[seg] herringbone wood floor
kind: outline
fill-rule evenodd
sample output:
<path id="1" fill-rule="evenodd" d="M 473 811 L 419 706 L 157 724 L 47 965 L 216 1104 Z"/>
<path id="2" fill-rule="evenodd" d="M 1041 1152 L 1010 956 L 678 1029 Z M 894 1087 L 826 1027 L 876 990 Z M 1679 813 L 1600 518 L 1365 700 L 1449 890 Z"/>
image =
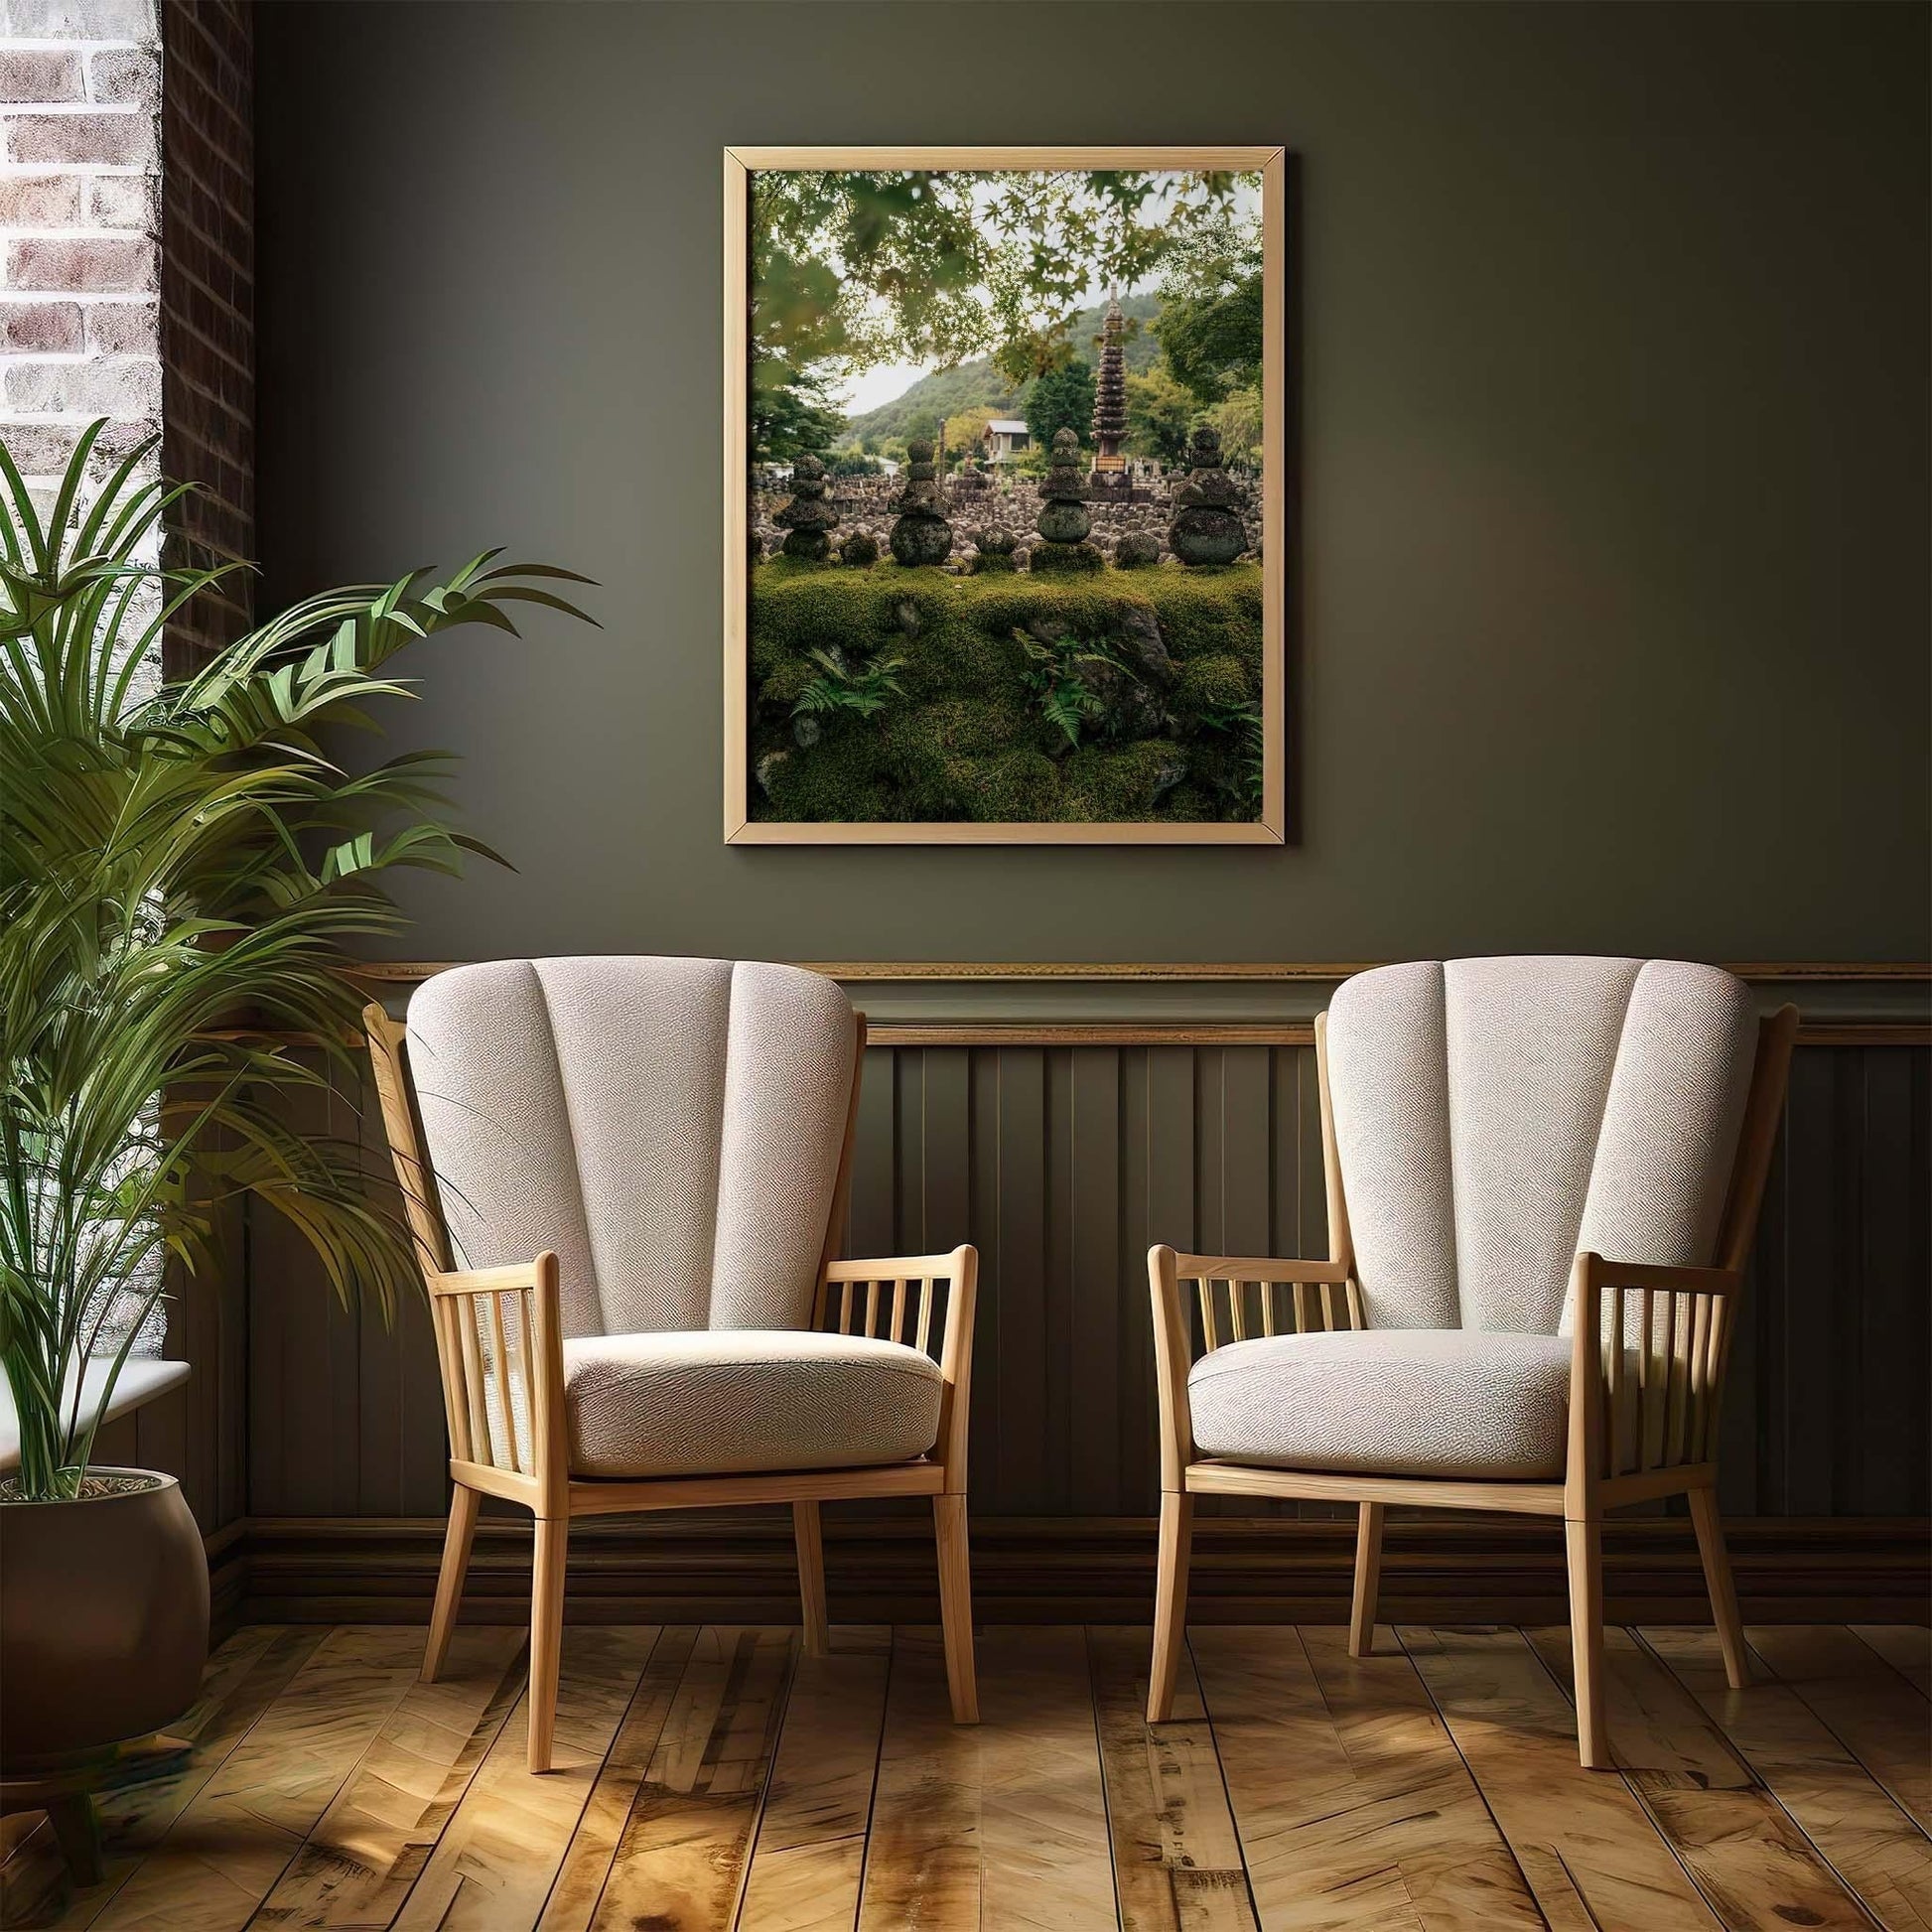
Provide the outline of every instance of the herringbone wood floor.
<path id="1" fill-rule="evenodd" d="M 460 1629 L 446 1682 L 419 1684 L 419 1629 L 250 1627 L 218 1649 L 175 1759 L 103 1802 L 108 1873 L 82 1893 L 66 1889 L 46 1829 L 15 1834 L 1 1876 L 8 1923 L 198 1932 L 266 1925 L 503 1932 L 1048 1929 L 1454 1928 L 1932 1927 L 1932 1640 L 1922 1628 L 1754 1629 L 1756 1683 L 1731 1694 L 1706 1629 L 1613 1631 L 1611 1719 L 1622 1771 L 1588 1774 L 1576 1764 L 1564 1630 L 1384 1628 L 1372 1660 L 1351 1662 L 1337 1628 L 1195 1628 L 1175 1723 L 1151 1732 L 1142 1721 L 1149 1634 L 1144 1628 L 992 1627 L 980 1639 L 982 1725 L 952 1726 L 935 1631 L 840 1628 L 830 1658 L 803 1658 L 790 1629 L 571 1626 L 566 1638 L 556 1773 L 523 1772 L 522 1639 L 512 1629 Z"/>

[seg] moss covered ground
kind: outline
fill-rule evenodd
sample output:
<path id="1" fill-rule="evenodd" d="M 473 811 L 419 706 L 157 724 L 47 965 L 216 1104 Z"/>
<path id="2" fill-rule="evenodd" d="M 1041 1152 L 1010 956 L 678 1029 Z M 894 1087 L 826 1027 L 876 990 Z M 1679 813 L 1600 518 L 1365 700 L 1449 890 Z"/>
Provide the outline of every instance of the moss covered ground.
<path id="1" fill-rule="evenodd" d="M 1175 564 L 1057 578 L 1025 572 L 962 576 L 883 562 L 866 570 L 776 557 L 751 573 L 752 815 L 775 821 L 1247 821 L 1258 815 L 1263 633 L 1261 569 L 1253 564 L 1191 569 Z"/>

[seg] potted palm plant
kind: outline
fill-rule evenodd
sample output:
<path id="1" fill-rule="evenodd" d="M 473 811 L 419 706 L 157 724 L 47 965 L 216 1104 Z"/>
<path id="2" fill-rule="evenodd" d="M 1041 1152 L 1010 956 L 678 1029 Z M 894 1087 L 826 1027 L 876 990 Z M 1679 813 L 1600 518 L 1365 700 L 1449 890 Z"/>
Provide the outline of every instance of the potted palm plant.
<path id="1" fill-rule="evenodd" d="M 519 603 L 583 615 L 547 585 L 574 573 L 481 557 L 458 570 L 322 593 L 271 620 L 181 680 L 156 682 L 159 638 L 172 616 L 225 573 L 148 563 L 176 488 L 147 479 L 143 447 L 88 489 L 95 424 L 44 512 L 0 444 L 0 1015 L 6 1059 L 0 1105 L 0 1359 L 19 1419 L 19 1470 L 0 1485 L 0 1761 L 14 1778 L 171 1723 L 194 1697 L 207 1646 L 207 1585 L 203 1545 L 174 1478 L 157 1472 L 91 1466 L 95 1424 L 167 1277 L 207 1270 L 221 1204 L 243 1195 L 290 1220 L 317 1252 L 338 1295 L 391 1298 L 414 1277 L 395 1203 L 374 1193 L 356 1145 L 296 1130 L 290 1102 L 353 1067 L 359 995 L 344 972 L 348 947 L 399 925 L 383 877 L 401 866 L 453 871 L 477 845 L 447 824 L 439 754 L 409 754 L 350 769 L 333 755 L 342 727 L 367 724 L 370 703 L 408 695 L 391 662 L 414 639 L 471 622 L 512 631 Z"/>

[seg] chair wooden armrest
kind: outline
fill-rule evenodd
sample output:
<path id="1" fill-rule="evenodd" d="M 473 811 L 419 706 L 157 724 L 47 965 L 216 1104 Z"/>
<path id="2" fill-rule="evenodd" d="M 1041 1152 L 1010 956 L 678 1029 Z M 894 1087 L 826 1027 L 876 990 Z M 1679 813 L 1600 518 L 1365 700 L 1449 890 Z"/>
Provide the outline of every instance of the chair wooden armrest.
<path id="1" fill-rule="evenodd" d="M 1628 1263 L 1582 1250 L 1575 1259 L 1572 1278 L 1571 1437 L 1567 1485 L 1579 1505 L 1591 1485 L 1606 1480 L 1640 1488 L 1647 1473 L 1710 1463 L 1716 1452 L 1718 1408 L 1742 1272 L 1736 1269 Z M 1635 1354 L 1636 1386 L 1628 1389 L 1629 1354 Z M 1625 1335 L 1633 1311 L 1634 1333 Z"/>
<path id="2" fill-rule="evenodd" d="M 1365 1326 L 1360 1295 L 1349 1260 L 1199 1255 L 1157 1244 L 1148 1254 L 1157 1362 L 1157 1390 L 1160 1406 L 1163 1490 L 1181 1491 L 1185 1468 L 1194 1458 L 1187 1375 L 1195 1356 L 1183 1289 L 1193 1288 L 1200 1311 L 1203 1352 L 1252 1336 Z"/>
<path id="3" fill-rule="evenodd" d="M 943 1386 L 935 1456 L 945 1469 L 944 1493 L 964 1495 L 966 1489 L 968 1433 L 978 1255 L 972 1244 L 963 1244 L 944 1254 L 829 1261 L 822 1269 L 813 1326 L 907 1343 L 930 1355 L 934 1312 L 942 1284 L 945 1289 L 938 1360 Z"/>
<path id="4" fill-rule="evenodd" d="M 1605 1288 L 1670 1291 L 1719 1296 L 1736 1294 L 1742 1283 L 1741 1271 L 1713 1267 L 1697 1267 L 1619 1262 L 1587 1252 L 1578 1258 L 1587 1264 L 1587 1273 L 1595 1293 Z"/>

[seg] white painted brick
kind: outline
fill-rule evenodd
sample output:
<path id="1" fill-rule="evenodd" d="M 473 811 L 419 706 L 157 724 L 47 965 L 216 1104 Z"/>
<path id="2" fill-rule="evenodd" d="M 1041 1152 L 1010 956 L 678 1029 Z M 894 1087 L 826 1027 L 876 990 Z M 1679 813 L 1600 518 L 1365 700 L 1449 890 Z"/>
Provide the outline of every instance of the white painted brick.
<path id="1" fill-rule="evenodd" d="M 141 48 L 95 49 L 88 54 L 86 66 L 87 97 L 92 101 L 106 103 L 129 103 L 155 110 L 160 106 L 161 65 L 157 53 Z"/>
<path id="2" fill-rule="evenodd" d="M 157 415 L 161 400 L 161 367 L 157 356 L 95 356 L 70 360 L 12 358 L 5 369 L 5 398 L 10 409 L 37 414 L 75 414 L 89 419 L 103 414 L 120 419 L 144 419 Z"/>
<path id="3" fill-rule="evenodd" d="M 87 303 L 83 313 L 86 346 L 96 351 L 113 354 L 158 354 L 160 335 L 158 305 L 152 302 L 100 300 Z"/>
<path id="4" fill-rule="evenodd" d="M 7 287 L 24 291 L 115 294 L 145 292 L 156 287 L 156 246 L 146 236 L 22 236 L 9 239 L 5 253 Z"/>
<path id="5" fill-rule="evenodd" d="M 0 175 L 0 227 L 69 227 L 81 225 L 85 178 L 73 175 Z"/>
<path id="6" fill-rule="evenodd" d="M 157 165 L 158 147 L 156 117 L 139 111 L 106 110 L 98 112 L 56 113 L 27 111 L 4 114 L 7 158 L 13 162 L 150 169 Z"/>
<path id="7" fill-rule="evenodd" d="M 71 423 L 24 422 L 0 414 L 0 436 L 4 436 L 9 453 L 25 476 L 52 477 L 60 475 L 70 457 L 84 423 L 77 420 Z M 94 446 L 94 454 L 103 461 L 127 455 L 155 430 L 153 423 L 109 423 Z"/>
<path id="8" fill-rule="evenodd" d="M 95 227 L 136 229 L 150 234 L 159 232 L 159 178 L 150 175 L 99 175 L 88 179 L 86 202 L 86 224 Z"/>
<path id="9" fill-rule="evenodd" d="M 4 0 L 0 13 L 7 35 L 25 39 L 152 41 L 157 39 L 155 0 Z"/>
<path id="10" fill-rule="evenodd" d="M 81 99 L 83 94 L 80 51 L 69 47 L 34 48 L 0 44 L 0 101 L 15 103 L 71 101 Z"/>
<path id="11" fill-rule="evenodd" d="M 70 301 L 51 300 L 36 301 L 0 300 L 0 351 L 11 353 L 80 353 L 84 345 L 82 313 L 78 305 Z"/>

